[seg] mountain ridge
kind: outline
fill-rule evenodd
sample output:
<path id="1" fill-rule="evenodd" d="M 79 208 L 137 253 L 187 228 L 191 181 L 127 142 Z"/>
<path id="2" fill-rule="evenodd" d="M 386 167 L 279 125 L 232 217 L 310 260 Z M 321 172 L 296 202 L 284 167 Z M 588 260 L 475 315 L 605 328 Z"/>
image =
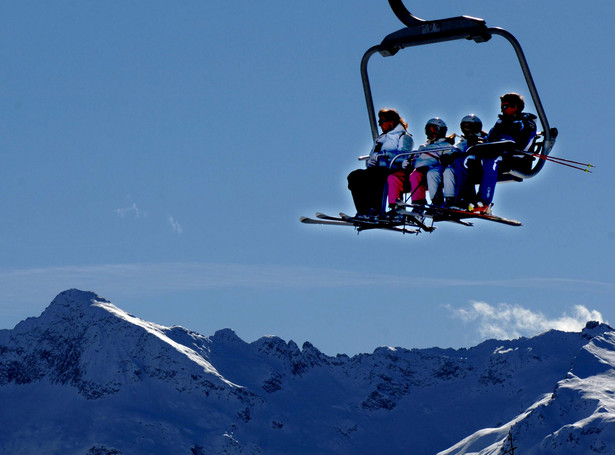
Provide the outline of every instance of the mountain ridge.
<path id="1" fill-rule="evenodd" d="M 327 356 L 307 341 L 300 349 L 295 342 L 269 335 L 247 344 L 230 329 L 221 329 L 209 338 L 179 326 L 165 327 L 130 315 L 94 293 L 71 289 L 59 294 L 38 318 L 28 318 L 9 330 L 0 330 L 0 398 L 9 405 L 0 414 L 0 441 L 9 441 L 0 448 L 0 453 L 86 453 L 90 450 L 114 450 L 122 454 L 161 453 L 372 453 L 399 453 L 412 446 L 412 454 L 497 454 L 510 431 L 524 446 L 523 453 L 549 453 L 545 441 L 564 454 L 566 436 L 595 449 L 615 447 L 606 435 L 615 416 L 609 390 L 614 390 L 615 347 L 613 329 L 604 324 L 588 323 L 583 332 L 567 333 L 552 330 L 532 338 L 512 340 L 488 340 L 470 349 L 414 349 L 379 347 L 369 354 Z M 60 404 L 58 409 L 48 405 L 43 412 L 39 402 Z M 9 416 L 7 408 L 22 416 L 16 419 Z M 574 422 L 587 421 L 587 426 L 576 428 Z M 568 418 L 556 418 L 554 409 Z M 599 380 L 603 389 L 591 388 Z M 552 424 L 544 425 L 545 415 Z"/>

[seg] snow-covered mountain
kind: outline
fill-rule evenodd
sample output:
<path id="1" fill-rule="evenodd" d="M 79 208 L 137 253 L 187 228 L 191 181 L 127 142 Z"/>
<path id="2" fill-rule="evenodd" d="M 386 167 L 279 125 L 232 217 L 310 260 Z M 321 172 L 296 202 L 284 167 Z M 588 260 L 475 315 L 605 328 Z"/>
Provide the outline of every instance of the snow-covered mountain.
<path id="1" fill-rule="evenodd" d="M 371 354 L 326 356 L 307 342 L 301 347 L 276 337 L 265 337 L 247 344 L 227 328 L 208 338 L 180 327 L 165 327 L 138 319 L 92 293 L 70 289 L 58 295 L 40 317 L 26 319 L 11 330 L 0 330 L 0 454 L 66 454 L 91 455 L 130 454 L 411 454 L 415 455 L 502 454 L 510 447 L 509 433 L 518 455 L 615 453 L 615 332 L 605 324 L 589 323 L 581 333 L 548 332 L 533 338 L 508 341 L 489 340 L 469 350 L 378 348 Z"/>

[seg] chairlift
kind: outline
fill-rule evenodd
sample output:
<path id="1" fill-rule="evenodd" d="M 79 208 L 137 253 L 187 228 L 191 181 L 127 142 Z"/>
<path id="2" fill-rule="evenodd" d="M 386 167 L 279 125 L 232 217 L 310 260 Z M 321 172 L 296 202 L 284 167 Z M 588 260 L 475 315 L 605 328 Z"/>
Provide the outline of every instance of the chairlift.
<path id="1" fill-rule="evenodd" d="M 368 49 L 363 56 L 361 63 L 361 75 L 372 136 L 375 141 L 379 135 L 376 114 L 367 69 L 370 58 L 377 53 L 384 57 L 395 56 L 400 50 L 410 47 L 456 40 L 471 40 L 478 44 L 490 41 L 493 35 L 501 36 L 512 45 L 518 59 L 542 129 L 532 140 L 526 150 L 513 152 L 514 160 L 512 167 L 498 177 L 498 181 L 522 181 L 538 174 L 547 160 L 589 172 L 591 165 L 555 157 L 548 156 L 554 145 L 558 133 L 556 128 L 550 127 L 522 49 L 516 38 L 509 32 L 501 28 L 488 27 L 483 19 L 466 16 L 427 21 L 416 17 L 409 12 L 401 0 L 388 0 L 392 10 L 405 27 L 386 36 L 381 43 Z M 473 224 L 466 219 L 478 218 L 514 226 L 520 226 L 521 222 L 489 214 L 478 214 L 452 208 L 429 207 L 423 212 L 425 216 L 417 218 L 411 211 L 412 205 L 400 200 L 397 213 L 402 215 L 403 221 L 394 221 L 377 218 L 368 219 L 350 216 L 342 213 L 338 216 L 331 216 L 316 212 L 316 218 L 301 217 L 300 221 L 307 224 L 324 224 L 354 227 L 358 231 L 374 229 L 382 229 L 408 233 L 432 232 L 435 228 L 433 222 L 446 221 L 469 226 Z M 497 151 L 501 148 L 511 150 L 514 143 L 510 141 L 493 142 L 473 146 L 477 153 Z M 424 223 L 425 217 L 432 219 L 432 227 Z M 386 188 L 383 197 L 383 207 L 386 207 Z M 588 166 L 585 169 L 576 165 Z M 413 155 L 415 151 L 405 155 Z"/>
<path id="2" fill-rule="evenodd" d="M 377 53 L 384 57 L 395 56 L 400 50 L 411 47 L 456 40 L 471 40 L 478 44 L 488 42 L 494 34 L 505 38 L 512 46 L 516 54 L 543 130 L 534 139 L 528 152 L 518 161 L 519 165 L 500 177 L 500 180 L 513 180 L 520 181 L 537 175 L 545 164 L 545 159 L 534 160 L 533 155 L 548 156 L 554 145 L 558 133 L 556 128 L 550 126 L 521 46 L 517 40 L 510 32 L 498 27 L 488 27 L 483 19 L 465 16 L 426 21 L 411 14 L 401 0 L 389 0 L 390 7 L 405 27 L 386 36 L 381 43 L 368 49 L 363 56 L 361 63 L 361 75 L 372 136 L 374 140 L 379 136 L 378 127 L 370 83 L 367 69 L 370 58 Z"/>

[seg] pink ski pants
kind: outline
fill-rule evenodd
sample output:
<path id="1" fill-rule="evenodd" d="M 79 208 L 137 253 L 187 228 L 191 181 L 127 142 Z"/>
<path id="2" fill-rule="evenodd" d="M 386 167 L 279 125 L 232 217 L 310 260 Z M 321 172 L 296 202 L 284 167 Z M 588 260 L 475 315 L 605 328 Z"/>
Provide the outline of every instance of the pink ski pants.
<path id="1" fill-rule="evenodd" d="M 411 198 L 412 202 L 426 199 L 426 190 L 425 177 L 424 173 L 413 169 L 409 176 L 405 171 L 397 171 L 391 174 L 387 177 L 388 189 L 388 201 L 389 205 L 393 205 L 398 200 L 402 198 L 403 193 L 411 192 Z"/>

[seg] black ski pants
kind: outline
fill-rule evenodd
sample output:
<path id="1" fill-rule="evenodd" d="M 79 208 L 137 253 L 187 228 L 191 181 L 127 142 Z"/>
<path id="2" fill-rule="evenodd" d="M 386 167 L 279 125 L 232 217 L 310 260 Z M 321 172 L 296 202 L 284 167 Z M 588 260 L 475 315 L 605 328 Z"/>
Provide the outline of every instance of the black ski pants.
<path id="1" fill-rule="evenodd" d="M 352 194 L 353 199 L 358 215 L 375 215 L 383 213 L 387 178 L 390 172 L 387 167 L 371 167 L 366 169 L 359 169 L 352 172 L 348 176 L 348 187 Z"/>

